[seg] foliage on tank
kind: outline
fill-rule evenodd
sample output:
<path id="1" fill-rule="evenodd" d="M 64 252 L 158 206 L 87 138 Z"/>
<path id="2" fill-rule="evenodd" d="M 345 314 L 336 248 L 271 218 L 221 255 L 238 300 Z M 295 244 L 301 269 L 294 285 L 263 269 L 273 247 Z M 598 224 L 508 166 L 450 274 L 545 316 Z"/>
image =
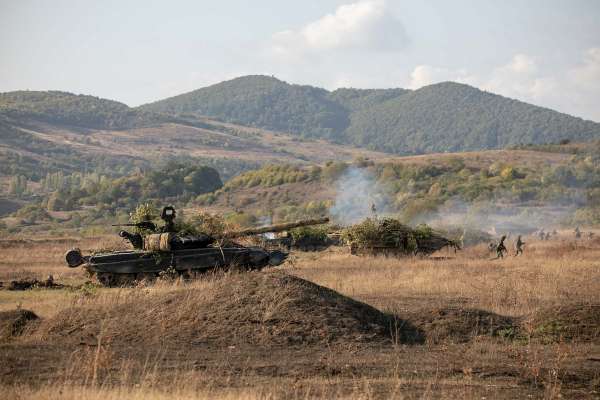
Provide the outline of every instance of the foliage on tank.
<path id="1" fill-rule="evenodd" d="M 319 226 L 308 226 L 300 227 L 290 230 L 290 234 L 295 242 L 304 240 L 325 241 L 327 240 L 329 228 L 327 225 L 321 225 Z"/>
<path id="2" fill-rule="evenodd" d="M 444 237 L 427 225 L 423 224 L 413 228 L 403 224 L 399 220 L 392 218 L 367 218 L 360 223 L 353 225 L 342 230 L 342 239 L 352 248 L 362 250 L 367 250 L 386 249 L 393 250 L 394 254 L 409 255 L 418 253 L 425 254 L 430 254 L 444 247 L 449 246 L 458 247 L 456 243 Z"/>

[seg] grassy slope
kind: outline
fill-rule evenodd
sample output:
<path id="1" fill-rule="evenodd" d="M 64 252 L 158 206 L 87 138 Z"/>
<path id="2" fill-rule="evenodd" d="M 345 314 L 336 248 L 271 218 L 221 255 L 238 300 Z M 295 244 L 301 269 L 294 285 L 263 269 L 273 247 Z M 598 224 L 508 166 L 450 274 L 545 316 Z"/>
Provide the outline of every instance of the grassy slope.
<path id="1" fill-rule="evenodd" d="M 334 201 L 336 194 L 335 186 L 327 181 L 312 181 L 308 182 L 296 182 L 273 186 L 240 187 L 227 191 L 218 192 L 215 202 L 208 207 L 212 212 L 222 212 L 234 209 L 243 209 L 255 212 L 271 208 L 275 205 L 288 204 L 301 204 L 313 201 Z M 477 152 L 457 153 L 444 153 L 413 156 L 387 156 L 372 159 L 377 163 L 385 163 L 420 166 L 445 166 L 458 159 L 463 160 L 466 168 L 485 169 L 496 163 L 504 163 L 525 169 L 547 168 L 568 163 L 572 156 L 564 153 L 529 150 L 490 150 Z"/>
<path id="2" fill-rule="evenodd" d="M 81 128 L 102 129 L 109 129 L 113 128 L 120 129 L 151 124 L 168 119 L 167 117 L 151 113 L 133 109 L 122 103 L 87 95 L 76 95 L 68 92 L 52 91 L 16 91 L 14 92 L 0 93 L 0 118 L 9 118 L 19 120 L 35 120 L 58 124 L 65 124 Z"/>
<path id="3" fill-rule="evenodd" d="M 43 163 L 49 169 L 70 172 L 78 169 L 84 161 L 99 157 L 117 162 L 126 159 L 130 162 L 135 161 L 142 165 L 149 165 L 159 159 L 169 157 L 234 160 L 245 162 L 254 166 L 264 163 L 321 163 L 327 160 L 351 160 L 359 155 L 375 158 L 386 157 L 383 153 L 362 150 L 348 146 L 331 144 L 320 140 L 300 139 L 286 134 L 203 119 L 194 121 L 194 125 L 170 122 L 158 123 L 143 127 L 114 130 L 86 129 L 84 134 L 79 128 L 69 125 L 28 120 L 27 124 L 12 119 L 0 122 L 0 153 L 7 157 L 17 155 L 22 157 L 21 168 L 25 174 L 35 168 L 35 163 Z M 11 170 L 8 175 L 16 172 Z"/>

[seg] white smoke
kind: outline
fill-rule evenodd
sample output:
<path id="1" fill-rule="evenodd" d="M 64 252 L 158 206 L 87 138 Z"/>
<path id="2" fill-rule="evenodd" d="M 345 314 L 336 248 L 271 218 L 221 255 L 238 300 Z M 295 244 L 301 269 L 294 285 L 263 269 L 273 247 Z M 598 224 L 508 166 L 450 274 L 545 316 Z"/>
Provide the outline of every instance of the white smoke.
<path id="1" fill-rule="evenodd" d="M 269 215 L 265 215 L 260 217 L 257 219 L 257 226 L 261 227 L 266 226 L 272 225 L 272 217 Z M 262 236 L 265 239 L 275 239 L 276 235 L 272 232 L 266 232 L 268 233 L 263 233 Z"/>
<path id="2" fill-rule="evenodd" d="M 452 228 L 467 228 L 486 232 L 492 235 L 513 234 L 529 234 L 542 229 L 547 230 L 557 228 L 572 215 L 578 205 L 569 205 L 567 200 L 539 203 L 515 202 L 510 193 L 496 193 L 495 198 L 486 202 L 470 203 L 456 197 L 448 200 L 435 211 L 425 212 L 415 216 L 408 222 L 412 224 L 424 223 L 441 229 Z M 335 183 L 336 194 L 335 201 L 330 211 L 333 222 L 342 225 L 350 225 L 361 221 L 368 217 L 395 214 L 402 214 L 402 210 L 396 210 L 391 207 L 392 203 L 388 188 L 385 184 L 379 183 L 368 169 L 350 166 Z"/>
<path id="3" fill-rule="evenodd" d="M 542 229 L 547 231 L 558 227 L 572 215 L 577 206 L 571 206 L 547 204 L 508 203 L 500 200 L 473 204 L 456 198 L 447 201 L 435 212 L 425 216 L 421 216 L 421 221 L 436 227 L 463 227 L 483 231 L 492 235 L 515 234 L 529 234 Z"/>
<path id="4" fill-rule="evenodd" d="M 330 210 L 330 214 L 333 220 L 333 222 L 344 226 L 350 225 L 375 215 L 380 215 L 387 212 L 388 197 L 382 187 L 378 185 L 373 176 L 368 170 L 350 166 L 340 177 L 336 182 L 336 195 L 334 204 Z"/>

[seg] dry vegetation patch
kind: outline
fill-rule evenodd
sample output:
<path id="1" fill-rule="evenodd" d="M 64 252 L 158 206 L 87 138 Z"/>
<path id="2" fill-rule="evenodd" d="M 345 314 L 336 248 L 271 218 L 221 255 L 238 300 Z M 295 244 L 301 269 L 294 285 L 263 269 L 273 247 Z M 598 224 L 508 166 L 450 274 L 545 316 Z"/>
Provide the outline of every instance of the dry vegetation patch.
<path id="1" fill-rule="evenodd" d="M 570 304 L 543 308 L 525 318 L 523 322 L 523 328 L 531 337 L 540 339 L 545 342 L 579 341 L 600 343 L 600 304 Z"/>
<path id="2" fill-rule="evenodd" d="M 92 237 L 83 239 L 75 238 L 65 238 L 39 237 L 35 239 L 25 238 L 17 238 L 0 240 L 0 281 L 7 282 L 12 280 L 31 279 L 45 280 L 51 274 L 55 281 L 65 284 L 80 283 L 87 278 L 81 269 L 75 269 L 67 268 L 64 256 L 67 250 L 74 247 L 79 247 L 85 254 L 107 248 L 124 248 L 125 244 L 117 235 L 111 236 Z"/>
<path id="3" fill-rule="evenodd" d="M 5 341 L 21 335 L 30 323 L 37 320 L 38 316 L 33 312 L 28 310 L 20 309 L 16 310 L 0 312 L 0 341 Z"/>
<path id="4" fill-rule="evenodd" d="M 215 280 L 208 279 L 187 287 L 164 289 L 159 288 L 124 290 L 120 296 L 102 296 L 65 309 L 42 324 L 39 334 L 46 340 L 73 343 L 95 343 L 100 341 L 114 345 L 133 346 L 145 344 L 167 344 L 171 346 L 195 344 L 203 344 L 225 346 L 243 343 L 265 345 L 296 343 L 313 344 L 317 343 L 378 341 L 387 339 L 387 320 L 383 313 L 368 305 L 351 299 L 333 291 L 302 279 L 277 272 L 269 273 L 251 273 L 227 275 Z"/>
<path id="5" fill-rule="evenodd" d="M 0 291 L 0 309 L 30 308 L 43 319 L 28 321 L 22 334 L 0 344 L 0 390 L 10 397 L 34 398 L 79 397 L 98 398 L 197 398 L 241 397 L 258 398 L 527 398 L 592 398 L 600 392 L 600 342 L 598 338 L 598 278 L 600 274 L 600 247 L 593 241 L 537 241 L 530 239 L 524 256 L 492 261 L 483 246 L 456 253 L 443 251 L 435 258 L 354 257 L 342 251 L 296 254 L 283 270 L 208 276 L 191 283 L 161 283 L 148 287 L 116 289 Z M 29 257 L 38 260 L 28 269 L 41 279 L 57 268 L 72 273 L 61 263 L 65 248 L 46 243 L 33 247 L 19 243 L 5 249 L 3 262 Z M 105 247 L 111 243 L 84 239 L 78 245 L 89 249 Z M 80 285 L 85 276 L 63 275 Z M 6 264 L 3 274 L 12 273 Z"/>
<path id="6" fill-rule="evenodd" d="M 443 250 L 439 254 L 443 259 L 412 257 L 398 258 L 350 256 L 347 252 L 329 251 L 318 254 L 305 253 L 295 259 L 293 266 L 287 268 L 290 273 L 338 291 L 343 294 L 363 301 L 384 311 L 400 315 L 415 309 L 458 308 L 478 309 L 513 317 L 523 317 L 544 308 L 561 304 L 600 303 L 598 284 L 600 276 L 600 248 L 591 243 L 574 244 L 568 241 L 550 241 L 538 242 L 530 239 L 524 256 L 493 260 L 483 245 L 456 252 Z"/>
<path id="7" fill-rule="evenodd" d="M 402 314 L 401 316 L 423 331 L 427 342 L 432 343 L 439 343 L 445 341 L 457 343 L 463 343 L 468 342 L 479 336 L 499 336 L 504 332 L 515 328 L 514 322 L 512 318 L 477 309 L 457 308 L 435 308 L 431 309 L 421 309 Z"/>

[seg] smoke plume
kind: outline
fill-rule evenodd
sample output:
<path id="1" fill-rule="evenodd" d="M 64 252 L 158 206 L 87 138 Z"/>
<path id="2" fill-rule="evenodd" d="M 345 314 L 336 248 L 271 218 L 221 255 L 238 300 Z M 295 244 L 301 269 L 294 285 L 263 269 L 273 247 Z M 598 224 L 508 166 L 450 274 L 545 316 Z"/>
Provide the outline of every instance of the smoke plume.
<path id="1" fill-rule="evenodd" d="M 330 214 L 333 220 L 333 222 L 344 226 L 351 225 L 375 214 L 385 213 L 387 210 L 387 197 L 383 188 L 378 185 L 373 176 L 368 170 L 350 166 L 340 177 L 336 182 L 336 196 L 334 204 L 330 210 Z"/>

